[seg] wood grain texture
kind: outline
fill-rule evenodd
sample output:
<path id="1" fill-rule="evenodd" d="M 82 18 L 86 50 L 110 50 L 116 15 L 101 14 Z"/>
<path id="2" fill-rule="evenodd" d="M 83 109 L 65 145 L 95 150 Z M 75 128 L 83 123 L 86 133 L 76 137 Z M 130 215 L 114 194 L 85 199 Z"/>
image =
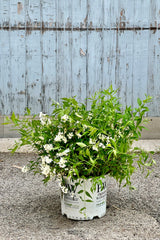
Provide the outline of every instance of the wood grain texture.
<path id="1" fill-rule="evenodd" d="M 90 97 L 95 91 L 109 87 L 111 83 L 114 88 L 119 88 L 118 95 L 121 99 L 123 106 L 128 105 L 137 106 L 137 97 L 144 98 L 146 92 L 154 97 L 150 107 L 150 116 L 160 116 L 160 22 L 160 0 L 129 0 L 131 1 L 123 0 L 52 0 L 9 0 L 0 0 L 0 115 L 10 115 L 13 111 L 17 114 L 23 115 L 26 107 L 31 108 L 32 114 L 37 114 L 41 111 L 45 112 L 49 114 L 52 112 L 52 100 L 59 101 L 63 97 L 67 97 L 76 96 L 77 100 L 86 103 L 89 108 L 89 102 L 86 102 L 86 97 Z"/>

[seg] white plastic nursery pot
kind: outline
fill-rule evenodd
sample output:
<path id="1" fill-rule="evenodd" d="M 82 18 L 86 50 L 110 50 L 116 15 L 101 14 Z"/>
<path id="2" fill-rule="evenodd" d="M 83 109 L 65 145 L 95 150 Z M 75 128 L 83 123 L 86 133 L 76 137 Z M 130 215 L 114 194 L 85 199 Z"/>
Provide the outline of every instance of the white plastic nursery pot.
<path id="1" fill-rule="evenodd" d="M 106 199 L 107 195 L 106 188 L 106 178 L 101 178 L 102 182 L 102 187 L 101 184 L 96 184 L 96 190 L 92 193 L 90 189 L 91 189 L 92 183 L 91 179 L 83 180 L 81 179 L 82 183 L 76 187 L 75 183 L 77 183 L 69 180 L 71 179 L 67 178 L 64 178 L 65 182 L 65 186 L 67 190 L 68 189 L 67 193 L 63 193 L 65 192 L 61 190 L 61 209 L 62 215 L 66 215 L 68 219 L 81 220 L 91 220 L 95 217 L 99 217 L 99 218 L 103 217 L 106 213 Z M 85 193 L 87 190 L 87 194 Z"/>

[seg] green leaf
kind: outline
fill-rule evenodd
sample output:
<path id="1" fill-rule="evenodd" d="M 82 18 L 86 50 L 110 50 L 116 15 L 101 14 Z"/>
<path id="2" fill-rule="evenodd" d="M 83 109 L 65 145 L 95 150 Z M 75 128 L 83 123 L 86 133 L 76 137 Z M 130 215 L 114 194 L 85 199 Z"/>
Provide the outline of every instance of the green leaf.
<path id="1" fill-rule="evenodd" d="M 85 202 L 84 201 L 83 198 L 80 196 L 81 201 Z"/>
<path id="2" fill-rule="evenodd" d="M 77 113 L 75 113 L 76 116 L 80 118 L 82 118 L 82 116 Z"/>
<path id="3" fill-rule="evenodd" d="M 11 118 L 12 121 L 15 122 L 16 117 L 14 112 L 13 111 Z"/>
<path id="4" fill-rule="evenodd" d="M 27 107 L 25 116 L 29 116 L 31 113 L 30 109 L 28 108 Z"/>
<path id="5" fill-rule="evenodd" d="M 140 98 L 138 98 L 137 101 L 138 105 L 140 105 L 141 107 L 142 103 L 142 102 Z"/>
<path id="6" fill-rule="evenodd" d="M 80 213 L 81 212 L 87 208 L 85 207 L 84 207 L 80 209 Z"/>
<path id="7" fill-rule="evenodd" d="M 77 193 L 79 194 L 83 193 L 83 190 L 81 190 Z"/>
<path id="8" fill-rule="evenodd" d="M 77 176 L 79 177 L 79 173 L 77 169 L 75 168 L 73 169 Z"/>
<path id="9" fill-rule="evenodd" d="M 156 166 L 156 162 L 153 158 L 152 160 L 152 164 L 155 164 Z"/>
<path id="10" fill-rule="evenodd" d="M 93 166 L 94 165 L 95 165 L 96 160 L 93 160 L 90 156 L 90 160 Z"/>
<path id="11" fill-rule="evenodd" d="M 88 199 L 86 200 L 84 201 L 86 202 L 93 202 L 93 201 Z"/>
<path id="12" fill-rule="evenodd" d="M 132 190 L 136 190 L 136 187 L 132 186 L 130 186 L 129 189 Z"/>
<path id="13" fill-rule="evenodd" d="M 149 167 L 153 164 L 149 163 L 145 163 L 146 168 L 147 167 Z"/>
<path id="14" fill-rule="evenodd" d="M 86 150 L 86 155 L 90 157 L 90 152 L 88 148 Z"/>
<path id="15" fill-rule="evenodd" d="M 88 197 L 92 199 L 92 197 L 88 191 L 85 191 L 85 193 Z"/>
<path id="16" fill-rule="evenodd" d="M 81 142 L 77 142 L 76 144 L 82 148 L 86 147 L 87 145 Z"/>

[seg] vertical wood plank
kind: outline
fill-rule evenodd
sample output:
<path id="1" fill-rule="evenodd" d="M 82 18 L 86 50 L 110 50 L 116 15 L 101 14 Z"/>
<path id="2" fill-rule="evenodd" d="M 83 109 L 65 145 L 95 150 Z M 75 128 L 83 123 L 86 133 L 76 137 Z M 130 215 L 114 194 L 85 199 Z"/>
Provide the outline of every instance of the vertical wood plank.
<path id="1" fill-rule="evenodd" d="M 56 5 L 56 1 L 45 1 L 41 2 L 41 3 L 43 15 L 43 25 L 44 29 L 48 30 L 50 28 L 56 27 L 57 25 L 57 15 L 56 10 L 57 6 Z"/>
<path id="2" fill-rule="evenodd" d="M 147 68 L 148 50 L 148 31 L 140 31 L 136 33 L 134 33 L 134 55 L 133 60 L 134 58 L 133 67 L 133 107 L 136 107 L 137 105 L 137 99 L 138 97 L 143 98 L 145 97 L 145 93 L 147 93 L 147 81 L 146 81 L 148 73 Z"/>
<path id="3" fill-rule="evenodd" d="M 102 46 L 101 42 L 102 38 L 102 32 L 90 31 L 89 30 L 88 39 L 89 44 L 88 47 L 88 82 L 87 93 L 87 97 L 91 97 L 95 92 L 96 91 L 101 90 L 102 85 Z M 89 101 L 87 104 L 88 108 L 89 106 Z"/>
<path id="4" fill-rule="evenodd" d="M 86 46 L 86 33 L 84 32 L 79 32 L 75 31 L 76 32 L 73 32 L 72 55 L 72 60 L 73 64 L 72 65 L 72 87 L 71 92 L 72 96 L 76 96 L 76 99 L 80 102 L 81 102 L 85 103 L 86 95 L 86 52 L 87 51 Z"/>
<path id="5" fill-rule="evenodd" d="M 11 90 L 12 97 L 10 107 L 10 112 L 15 112 L 15 114 L 19 114 L 19 112 L 24 113 L 25 105 L 25 32 L 23 31 L 13 31 L 9 33 L 11 34 L 11 40 L 10 47 L 11 51 L 10 60 L 11 81 L 12 85 Z"/>
<path id="6" fill-rule="evenodd" d="M 160 1 L 156 0 L 156 1 L 151 0 L 150 2 L 150 6 L 148 3 L 149 7 L 149 23 L 151 27 L 156 27 L 156 28 L 160 27 Z"/>
<path id="7" fill-rule="evenodd" d="M 43 53 L 42 51 L 43 59 L 42 67 L 43 69 L 43 82 L 42 91 L 44 91 L 44 97 L 45 97 L 43 102 L 44 106 L 43 107 L 43 111 L 47 113 L 51 113 L 53 109 L 52 109 L 51 105 L 53 100 L 57 101 L 57 89 L 56 74 L 57 76 L 56 69 L 56 54 L 57 50 L 56 39 L 56 32 L 54 31 L 47 31 L 42 35 L 43 39 Z"/>
<path id="8" fill-rule="evenodd" d="M 26 83 L 26 107 L 27 107 L 31 108 L 32 114 L 38 113 L 41 111 L 42 107 L 41 88 L 42 65 L 41 62 L 41 53 L 40 38 L 40 34 L 42 34 L 38 31 L 33 31 L 28 35 L 26 37 L 26 77 L 25 75 Z"/>
<path id="9" fill-rule="evenodd" d="M 109 29 L 116 28 L 117 26 L 117 24 L 119 16 L 118 4 L 117 0 L 107 0 L 109 1 L 104 0 L 104 27 L 107 28 L 111 28 Z"/>
<path id="10" fill-rule="evenodd" d="M 88 6 L 89 10 L 88 15 L 88 27 L 91 28 L 98 28 L 103 26 L 103 13 L 102 15 L 103 9 L 102 10 L 103 4 L 103 0 L 97 0 L 91 1 L 93 0 L 88 0 Z"/>
<path id="11" fill-rule="evenodd" d="M 103 48 L 104 53 L 103 72 L 103 83 L 102 88 L 105 89 L 107 89 L 112 83 L 113 88 L 115 88 L 115 77 L 116 55 L 115 56 L 116 50 L 116 31 L 104 31 L 104 50 Z"/>
<path id="12" fill-rule="evenodd" d="M 4 114 L 9 115 L 11 112 L 11 108 L 10 108 L 12 100 L 11 99 L 11 87 L 12 87 L 10 79 L 11 70 L 10 67 L 10 33 L 7 31 L 0 30 L 0 40 L 1 38 L 0 45 L 0 56 L 1 54 L 0 63 L 1 68 L 0 75 L 0 92 L 2 97 L 1 100 L 1 114 Z"/>
<path id="13" fill-rule="evenodd" d="M 71 92 L 72 72 L 72 67 L 71 50 L 72 46 L 71 35 L 72 33 L 67 31 L 65 32 L 58 32 L 57 45 L 58 56 L 57 57 L 57 73 L 58 91 L 58 100 L 59 102 L 61 98 L 65 97 L 69 97 L 71 96 Z"/>
<path id="14" fill-rule="evenodd" d="M 57 20 L 56 26 L 59 28 L 61 28 L 65 26 L 65 18 L 64 13 L 65 15 L 64 10 L 64 1 L 60 0 L 61 1 L 57 0 L 56 1 L 56 11 L 57 9 L 56 14 L 57 18 L 56 22 Z"/>
<path id="15" fill-rule="evenodd" d="M 76 1 L 72 0 L 72 24 L 74 28 L 80 28 L 78 27 L 85 28 L 87 25 L 87 0 L 78 0 Z"/>
<path id="16" fill-rule="evenodd" d="M 151 111 L 150 112 L 150 116 L 160 116 L 160 66 L 160 32 L 158 31 L 156 31 L 153 35 L 153 32 L 149 32 L 148 49 L 149 54 L 148 55 L 148 94 L 152 96 L 153 98 L 152 103 L 151 101 L 150 107 Z"/>
<path id="17" fill-rule="evenodd" d="M 25 103 L 26 107 L 30 108 L 32 114 L 38 113 L 43 109 L 42 102 L 41 87 L 42 87 L 41 83 L 42 79 L 42 66 L 41 45 L 41 32 L 39 31 L 33 31 L 32 28 L 33 25 L 37 24 L 37 27 L 42 27 L 42 19 L 41 6 L 42 0 L 38 2 L 35 0 L 31 1 L 27 0 L 25 3 L 25 23 L 27 24 L 27 28 L 25 34 L 25 48 L 26 52 L 25 59 L 25 88 L 26 92 L 25 97 Z"/>
<path id="18" fill-rule="evenodd" d="M 126 105 L 134 107 L 133 106 L 133 100 L 134 102 L 133 95 L 133 80 L 134 82 L 133 76 L 133 72 L 134 50 L 134 37 L 135 33 L 132 31 L 127 31 L 129 32 L 125 32 L 125 34 L 124 34 L 121 42 L 124 42 L 125 44 L 124 48 L 126 48 L 126 50 L 124 50 L 125 54 L 124 62 L 124 66 L 121 67 L 124 68 L 125 74 L 124 79 L 122 79 L 126 81 Z"/>
<path id="19" fill-rule="evenodd" d="M 10 15 L 10 7 L 9 2 L 5 0 L 1 0 L 0 7 L 0 25 L 2 28 L 5 27 L 9 27 Z"/>
<path id="20" fill-rule="evenodd" d="M 37 24 L 41 23 L 41 19 L 40 15 L 41 17 L 40 13 L 41 5 L 43 2 L 43 0 L 38 1 L 34 0 L 30 1 L 31 0 L 26 0 L 25 3 L 25 8 L 26 18 L 25 20 L 29 27 L 30 26 L 32 29 L 32 25 L 36 24 L 34 23 L 39 23 Z"/>

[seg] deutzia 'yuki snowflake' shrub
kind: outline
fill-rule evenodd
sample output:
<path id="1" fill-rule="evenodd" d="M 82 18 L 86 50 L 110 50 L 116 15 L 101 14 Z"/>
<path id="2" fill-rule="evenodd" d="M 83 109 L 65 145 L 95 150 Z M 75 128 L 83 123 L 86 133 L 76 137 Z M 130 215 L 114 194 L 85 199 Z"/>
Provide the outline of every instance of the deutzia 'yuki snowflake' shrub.
<path id="1" fill-rule="evenodd" d="M 18 148 L 24 145 L 30 145 L 37 151 L 37 161 L 31 161 L 27 166 L 23 168 L 23 172 L 30 170 L 44 175 L 44 183 L 50 180 L 53 176 L 61 177 L 63 183 L 63 177 L 66 176 L 74 180 L 92 178 L 96 182 L 98 177 L 108 175 L 115 178 L 121 184 L 124 179 L 124 185 L 131 185 L 131 176 L 138 166 L 143 171 L 145 167 L 150 167 L 154 162 L 149 153 L 147 153 L 137 148 L 131 150 L 131 146 L 134 140 L 138 140 L 141 135 L 144 121 L 143 117 L 149 109 L 145 106 L 152 98 L 146 96 L 144 100 L 137 99 L 138 107 L 134 109 L 127 107 L 122 112 L 122 107 L 119 103 L 119 100 L 116 96 L 117 92 L 111 88 L 98 92 L 89 99 L 91 102 L 91 107 L 88 111 L 86 106 L 77 102 L 75 98 L 62 98 L 62 104 L 56 103 L 53 104 L 54 110 L 50 116 L 40 112 L 38 120 L 34 115 L 31 119 L 25 118 L 21 120 L 13 113 L 10 119 L 8 117 L 8 123 L 13 123 L 19 131 L 21 135 L 21 141 L 16 143 L 12 151 L 13 153 Z M 62 191 L 67 192 L 64 186 Z M 29 109 L 26 115 L 30 115 Z"/>

